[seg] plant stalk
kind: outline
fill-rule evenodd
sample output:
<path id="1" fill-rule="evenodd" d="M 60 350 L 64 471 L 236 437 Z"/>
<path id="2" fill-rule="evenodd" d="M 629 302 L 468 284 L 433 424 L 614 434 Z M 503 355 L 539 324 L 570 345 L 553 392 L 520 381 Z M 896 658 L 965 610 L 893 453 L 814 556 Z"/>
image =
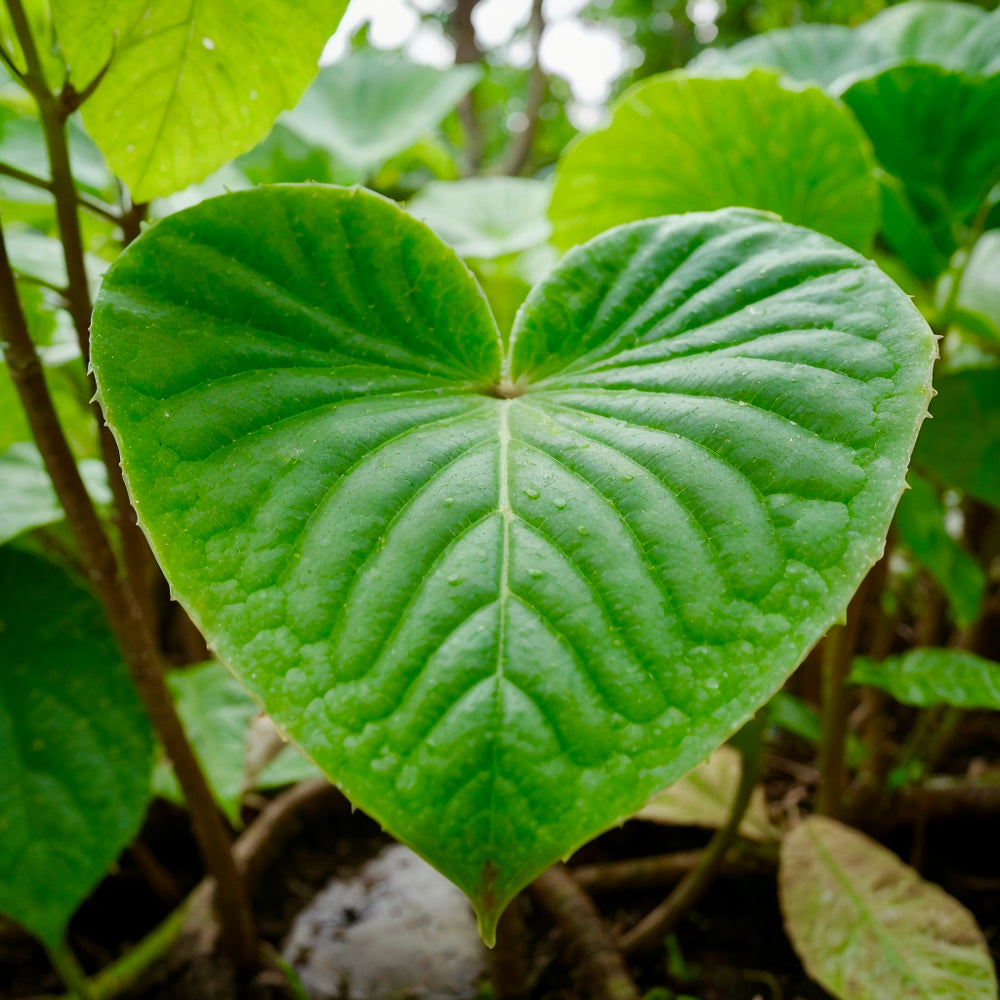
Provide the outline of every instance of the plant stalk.
<path id="1" fill-rule="evenodd" d="M 845 624 L 831 627 L 824 641 L 822 667 L 822 691 L 821 736 L 817 766 L 821 773 L 816 808 L 819 813 L 836 818 L 843 816 L 847 778 L 845 762 L 845 750 L 851 694 L 847 681 L 853 656 L 857 647 L 861 624 L 872 581 L 881 578 L 884 565 L 884 556 L 864 579 L 848 605 Z"/>
<path id="2" fill-rule="evenodd" d="M 744 815 L 748 807 L 761 771 L 765 714 L 762 710 L 744 729 L 748 738 L 744 746 L 739 784 L 725 825 L 715 833 L 693 869 L 688 872 L 667 898 L 621 939 L 620 946 L 624 954 L 632 954 L 656 948 L 707 890 L 723 863 L 736 838 Z"/>
<path id="3" fill-rule="evenodd" d="M 227 951 L 241 968 L 251 965 L 256 956 L 256 938 L 249 904 L 231 854 L 228 834 L 178 717 L 164 679 L 158 649 L 128 580 L 120 578 L 114 552 L 87 492 L 53 406 L 40 361 L 28 331 L 0 227 L 0 334 L 4 357 L 36 441 L 99 600 L 151 720 L 173 764 L 190 809 L 193 827 L 208 871 L 217 879 L 217 906 Z"/>
<path id="4" fill-rule="evenodd" d="M 53 948 L 47 948 L 50 960 L 54 968 L 70 992 L 70 997 L 80 1000 L 97 1000 L 84 971 L 69 945 L 64 941 L 60 946 Z"/>
<path id="5" fill-rule="evenodd" d="M 598 912 L 591 899 L 577 884 L 563 864 L 557 864 L 536 878 L 531 888 L 541 904 L 551 915 L 566 937 L 586 975 L 593 1000 L 639 1000 L 639 993 L 622 956 L 605 930 Z"/>

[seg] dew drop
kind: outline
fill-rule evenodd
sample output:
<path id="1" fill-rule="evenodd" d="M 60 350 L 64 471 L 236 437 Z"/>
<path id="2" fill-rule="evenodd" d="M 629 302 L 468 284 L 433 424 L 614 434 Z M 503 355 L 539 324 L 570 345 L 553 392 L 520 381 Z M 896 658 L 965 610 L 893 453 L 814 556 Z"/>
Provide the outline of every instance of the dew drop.
<path id="1" fill-rule="evenodd" d="M 567 501 L 562 498 L 557 498 L 553 500 L 553 504 L 556 508 L 560 510 L 564 509 L 567 505 Z"/>
<path id="2" fill-rule="evenodd" d="M 528 575 L 533 578 L 536 579 L 540 578 L 544 575 L 542 570 L 535 568 L 530 568 L 528 571 Z"/>
<path id="3" fill-rule="evenodd" d="M 453 587 L 457 586 L 463 582 L 463 578 L 456 574 L 452 574 L 454 575 L 449 576 L 447 581 L 449 585 Z"/>
<path id="4" fill-rule="evenodd" d="M 534 500 L 539 498 L 540 494 L 538 490 L 533 488 L 527 488 L 523 491 L 528 498 Z"/>
<path id="5" fill-rule="evenodd" d="M 204 48 L 210 51 L 215 49 L 215 42 L 210 38 L 206 36 L 202 38 L 201 42 Z"/>
<path id="6" fill-rule="evenodd" d="M 631 473 L 625 473 L 622 478 L 626 482 L 633 481 L 634 477 Z"/>
<path id="7" fill-rule="evenodd" d="M 444 506 L 449 507 L 453 506 L 454 502 L 455 502 L 453 497 L 446 497 L 444 501 Z"/>
<path id="8" fill-rule="evenodd" d="M 589 529 L 584 525 L 580 525 L 577 530 L 579 534 L 585 536 L 589 535 Z"/>

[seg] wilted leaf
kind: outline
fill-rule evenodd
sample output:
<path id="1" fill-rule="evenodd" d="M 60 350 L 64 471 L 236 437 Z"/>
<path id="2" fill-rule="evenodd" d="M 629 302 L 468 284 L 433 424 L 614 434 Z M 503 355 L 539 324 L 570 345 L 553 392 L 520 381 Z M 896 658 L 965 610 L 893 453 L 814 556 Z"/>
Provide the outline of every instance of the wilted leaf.
<path id="1" fill-rule="evenodd" d="M 812 816 L 785 837 L 782 847 L 779 880 L 781 905 L 790 939 L 810 975 L 840 1000 L 996 1000 L 997 982 L 987 944 L 972 915 L 939 887 L 924 880 L 889 851 L 859 832 L 825 817 Z"/>
<path id="2" fill-rule="evenodd" d="M 739 786 L 741 771 L 741 754 L 729 745 L 723 745 L 693 771 L 658 794 L 635 815 L 637 819 L 673 825 L 719 828 L 726 824 Z M 754 789 L 748 808 L 739 827 L 740 835 L 751 840 L 766 841 L 777 839 L 778 832 L 771 823 L 768 814 L 763 788 L 759 786 Z"/>

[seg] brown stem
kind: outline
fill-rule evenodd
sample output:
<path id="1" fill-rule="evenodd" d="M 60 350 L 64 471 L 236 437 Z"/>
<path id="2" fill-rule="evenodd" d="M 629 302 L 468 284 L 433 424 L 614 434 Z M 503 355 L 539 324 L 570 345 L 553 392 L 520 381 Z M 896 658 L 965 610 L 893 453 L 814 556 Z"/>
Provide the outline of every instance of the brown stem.
<path id="1" fill-rule="evenodd" d="M 13 274 L 0 228 L 0 334 L 4 356 L 39 449 L 94 588 L 150 718 L 172 762 L 190 808 L 192 823 L 207 869 L 217 878 L 219 911 L 228 950 L 238 964 L 251 964 L 255 954 L 255 936 L 246 896 L 230 852 L 228 835 L 191 747 L 186 738 L 164 679 L 158 650 L 128 580 L 120 578 L 115 555 L 85 487 L 57 417 L 17 294 Z"/>
<path id="2" fill-rule="evenodd" d="M 697 864 L 680 882 L 665 900 L 622 937 L 620 944 L 623 953 L 632 954 L 657 947 L 710 886 L 737 836 L 741 822 L 750 802 L 760 771 L 763 742 L 763 711 L 743 729 L 749 745 L 742 755 L 740 781 L 725 825 L 716 831 Z"/>
<path id="3" fill-rule="evenodd" d="M 570 870 L 578 884 L 589 893 L 642 889 L 675 885 L 704 861 L 705 849 L 697 849 L 612 862 L 574 866 Z M 719 874 L 726 873 L 739 874 L 773 867 L 775 858 L 773 848 L 744 841 L 728 851 L 718 869 Z"/>
<path id="4" fill-rule="evenodd" d="M 78 196 L 72 174 L 65 123 L 73 108 L 51 91 L 44 77 L 37 49 L 20 0 L 9 0 L 8 7 L 26 62 L 23 82 L 38 106 L 50 165 L 51 180 L 47 188 L 53 194 L 68 281 L 66 303 L 74 325 L 92 398 L 96 397 L 96 384 L 89 370 L 92 305 L 81 229 L 77 208 Z M 145 538 L 139 530 L 123 479 L 116 443 L 105 425 L 99 405 L 94 401 L 92 408 L 99 430 L 101 451 L 114 501 L 112 518 L 121 541 L 126 572 L 151 630 L 155 632 L 152 585 L 160 576 Z"/>
<path id="5" fill-rule="evenodd" d="M 527 120 L 526 126 L 512 141 L 503 168 L 503 173 L 512 176 L 520 174 L 524 168 L 531 153 L 537 128 L 539 112 L 545 97 L 548 81 L 547 76 L 540 64 L 539 53 L 542 38 L 545 28 L 543 12 L 543 0 L 533 0 L 529 22 L 533 59 L 527 86 L 526 116 Z"/>
<path id="6" fill-rule="evenodd" d="M 846 783 L 845 750 L 851 695 L 847 682 L 852 659 L 856 649 L 866 602 L 874 580 L 880 578 L 884 570 L 884 557 L 862 582 L 848 605 L 845 624 L 832 627 L 824 640 L 822 670 L 822 689 L 821 738 L 818 763 L 821 779 L 817 797 L 817 812 L 838 818 L 843 812 Z"/>
<path id="7" fill-rule="evenodd" d="M 471 15 L 480 0 L 457 0 L 449 19 L 448 28 L 455 44 L 455 65 L 476 63 L 482 59 L 483 54 L 478 43 Z M 485 137 L 475 104 L 475 98 L 471 92 L 463 97 L 456 108 L 466 139 L 466 175 L 476 175 L 481 168 L 485 147 Z"/>
<path id="8" fill-rule="evenodd" d="M 557 864 L 538 877 L 531 885 L 531 889 L 541 904 L 551 915 L 566 937 L 568 945 L 588 981 L 590 993 L 594 1000 L 639 1000 L 639 992 L 628 970 L 621 952 L 617 949 L 604 927 L 599 914 L 591 899 L 578 885 L 563 865 Z"/>
<path id="9" fill-rule="evenodd" d="M 524 917 L 522 907 L 523 899 L 519 895 L 507 906 L 498 923 L 495 947 L 489 953 L 491 983 L 495 1000 L 525 1000 L 529 994 L 529 974 Z"/>

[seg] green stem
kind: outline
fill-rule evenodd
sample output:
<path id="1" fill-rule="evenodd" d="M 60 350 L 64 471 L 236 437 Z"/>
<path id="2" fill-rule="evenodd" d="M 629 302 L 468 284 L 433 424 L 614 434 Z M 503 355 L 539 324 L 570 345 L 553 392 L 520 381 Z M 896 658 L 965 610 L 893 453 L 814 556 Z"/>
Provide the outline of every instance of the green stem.
<path id="1" fill-rule="evenodd" d="M 682 918 L 709 887 L 737 836 L 740 825 L 748 807 L 760 774 L 763 753 L 764 718 L 766 713 L 762 711 L 745 728 L 746 740 L 743 744 L 742 763 L 739 784 L 725 825 L 715 833 L 697 864 L 680 882 L 662 903 L 652 911 L 621 939 L 620 946 L 625 955 L 658 948 L 665 936 L 672 932 Z"/>
<path id="2" fill-rule="evenodd" d="M 84 972 L 74 954 L 67 944 L 64 942 L 57 947 L 50 948 L 46 946 L 48 954 L 53 966 L 70 992 L 70 996 L 82 1000 L 97 1000 Z"/>
<path id="3" fill-rule="evenodd" d="M 953 321 L 963 278 L 972 254 L 972 249 L 984 230 L 987 217 L 994 202 L 988 196 L 980 206 L 970 228 L 956 253 L 952 257 L 952 261 L 959 260 L 958 264 L 951 263 L 948 271 L 951 281 L 947 297 L 935 319 L 935 331 L 944 334 Z"/>

